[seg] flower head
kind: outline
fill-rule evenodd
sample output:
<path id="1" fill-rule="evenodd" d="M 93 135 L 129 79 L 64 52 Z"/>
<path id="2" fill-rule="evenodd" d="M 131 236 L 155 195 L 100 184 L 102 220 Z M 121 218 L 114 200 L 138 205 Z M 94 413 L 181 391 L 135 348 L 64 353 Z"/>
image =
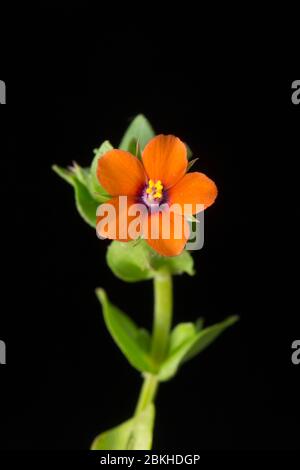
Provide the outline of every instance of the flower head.
<path id="1" fill-rule="evenodd" d="M 204 210 L 216 201 L 217 189 L 215 183 L 205 175 L 199 172 L 187 173 L 188 163 L 186 145 L 178 138 L 171 135 L 158 135 L 147 144 L 142 153 L 142 161 L 128 152 L 116 149 L 107 152 L 98 162 L 97 175 L 100 183 L 112 197 L 107 203 L 114 209 L 114 221 L 116 230 L 104 229 L 103 222 L 103 214 L 97 216 L 97 231 L 101 237 L 124 241 L 128 241 L 132 239 L 129 233 L 121 230 L 125 220 L 127 227 L 133 218 L 130 208 L 137 204 L 143 208 L 140 231 L 147 242 L 155 251 L 165 256 L 176 256 L 182 252 L 189 237 L 189 226 L 185 216 L 196 214 L 201 204 Z M 166 213 L 169 213 L 169 237 L 163 236 Z M 127 202 L 126 213 L 120 202 L 120 196 L 127 196 Z M 156 235 L 152 236 L 154 224 L 157 228 Z M 178 237 L 178 227 L 182 228 Z"/>

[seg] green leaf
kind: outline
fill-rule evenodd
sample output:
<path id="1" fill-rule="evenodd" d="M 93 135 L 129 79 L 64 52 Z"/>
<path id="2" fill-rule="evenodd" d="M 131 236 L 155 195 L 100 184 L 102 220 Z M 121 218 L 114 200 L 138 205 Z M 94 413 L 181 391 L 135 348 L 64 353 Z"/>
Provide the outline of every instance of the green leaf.
<path id="1" fill-rule="evenodd" d="M 183 324 L 177 325 L 171 334 L 169 352 L 167 357 L 163 363 L 158 374 L 160 381 L 166 381 L 173 377 L 182 363 L 192 358 L 198 354 L 211 344 L 222 332 L 238 320 L 238 316 L 232 316 L 224 321 L 201 330 L 197 332 L 197 323 L 194 327 L 194 334 L 190 325 L 191 324 Z"/>
<path id="2" fill-rule="evenodd" d="M 79 213 L 85 221 L 91 226 L 95 228 L 96 226 L 96 213 L 99 202 L 94 199 L 87 188 L 78 178 L 78 172 L 84 169 L 79 170 L 78 167 L 75 172 L 71 170 L 67 170 L 57 166 L 55 164 L 52 168 L 56 173 L 66 181 L 73 186 L 75 195 L 75 201 L 76 207 Z M 83 177 L 82 172 L 80 177 Z"/>
<path id="3" fill-rule="evenodd" d="M 153 431 L 155 415 L 155 407 L 151 402 L 143 411 L 136 416 L 118 426 L 107 431 L 99 435 L 92 444 L 91 450 L 151 450 L 152 447 Z"/>
<path id="4" fill-rule="evenodd" d="M 145 328 L 140 328 L 138 332 L 137 339 L 137 341 L 141 348 L 148 353 L 150 352 L 151 344 L 151 337 L 148 331 L 149 330 L 143 329 Z"/>
<path id="5" fill-rule="evenodd" d="M 155 270 L 157 270 L 163 267 L 167 267 L 169 271 L 172 275 L 180 275 L 185 273 L 191 276 L 195 275 L 194 266 L 194 261 L 192 255 L 187 251 L 183 251 L 180 255 L 173 257 L 167 257 L 161 256 L 157 254 L 150 248 L 152 252 L 151 264 Z"/>
<path id="6" fill-rule="evenodd" d="M 115 275 L 124 281 L 129 282 L 133 282 L 145 280 L 153 278 L 154 272 L 151 266 L 150 261 L 149 251 L 146 249 L 145 244 L 139 241 L 123 242 L 113 241 L 109 246 L 107 252 L 107 264 Z"/>
<path id="7" fill-rule="evenodd" d="M 170 337 L 169 351 L 168 355 L 171 356 L 173 353 L 175 351 L 183 344 L 187 341 L 194 338 L 195 337 L 196 329 L 195 324 L 191 322 L 187 323 L 181 323 L 177 325 L 176 326 L 172 331 Z"/>
<path id="8" fill-rule="evenodd" d="M 222 322 L 216 324 L 206 328 L 200 331 L 196 336 L 196 338 L 188 352 L 184 357 L 184 361 L 190 360 L 201 352 L 213 342 L 214 342 L 221 333 L 229 327 L 236 323 L 239 319 L 239 316 L 231 316 Z"/>
<path id="9" fill-rule="evenodd" d="M 150 372 L 155 373 L 157 372 L 157 368 L 150 355 L 148 347 L 150 344 L 150 337 L 145 341 L 145 329 L 139 329 L 132 320 L 124 313 L 110 302 L 104 290 L 102 289 L 96 289 L 96 295 L 101 303 L 105 322 L 108 329 L 112 337 L 131 365 L 142 372 Z"/>
<path id="10" fill-rule="evenodd" d="M 94 228 L 96 227 L 96 212 L 99 205 L 99 202 L 94 199 L 90 194 L 87 188 L 75 178 L 74 182 L 75 200 L 76 207 L 79 213 L 85 221 L 87 223 Z"/>
<path id="11" fill-rule="evenodd" d="M 156 135 L 151 125 L 147 119 L 141 114 L 135 117 L 126 131 L 120 143 L 119 148 L 124 150 L 131 151 L 133 139 L 138 142 L 141 150 L 142 151 L 147 143 Z"/>
<path id="12" fill-rule="evenodd" d="M 139 241 L 125 242 L 113 241 L 109 246 L 107 252 L 107 264 L 115 275 L 124 281 L 129 282 L 134 282 L 152 279 L 160 268 L 165 267 L 174 275 L 186 273 L 190 275 L 194 275 L 193 259 L 189 252 L 185 251 L 180 255 L 175 257 L 163 257 L 158 254 L 143 240 L 137 240 Z"/>
<path id="13" fill-rule="evenodd" d="M 100 184 L 97 177 L 97 171 L 98 161 L 104 154 L 113 149 L 113 148 L 109 141 L 104 141 L 99 148 L 94 150 L 95 154 L 91 165 L 90 174 L 90 191 L 95 199 L 100 199 L 100 202 L 103 202 L 103 197 L 104 195 L 108 200 L 109 196 L 107 192 Z"/>

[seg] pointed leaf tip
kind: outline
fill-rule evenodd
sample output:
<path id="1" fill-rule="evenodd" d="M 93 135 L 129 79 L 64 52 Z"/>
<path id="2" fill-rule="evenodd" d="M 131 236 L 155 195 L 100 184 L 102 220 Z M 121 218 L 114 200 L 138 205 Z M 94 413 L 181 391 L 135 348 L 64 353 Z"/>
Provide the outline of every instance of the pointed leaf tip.
<path id="1" fill-rule="evenodd" d="M 54 163 L 51 167 L 52 171 L 53 171 L 64 180 L 70 184 L 73 185 L 74 183 L 74 176 L 72 172 L 68 169 L 66 169 L 55 164 Z"/>
<path id="2" fill-rule="evenodd" d="M 119 148 L 128 151 L 132 148 L 133 141 L 137 141 L 142 151 L 148 142 L 156 135 L 150 123 L 143 114 L 139 114 L 134 118 L 129 126 L 126 131 L 120 143 Z"/>
<path id="3" fill-rule="evenodd" d="M 101 302 L 102 303 L 106 301 L 107 299 L 106 293 L 104 289 L 102 288 L 97 288 L 95 291 L 98 298 Z"/>
<path id="4" fill-rule="evenodd" d="M 159 375 L 160 381 L 166 381 L 173 377 L 177 372 L 180 366 L 185 362 L 191 359 L 207 348 L 210 344 L 214 342 L 221 333 L 238 321 L 239 317 L 235 315 L 228 318 L 221 322 L 208 327 L 198 329 L 202 326 L 196 322 L 195 326 L 188 323 L 178 324 L 171 333 L 170 346 L 168 355 L 160 369 Z"/>

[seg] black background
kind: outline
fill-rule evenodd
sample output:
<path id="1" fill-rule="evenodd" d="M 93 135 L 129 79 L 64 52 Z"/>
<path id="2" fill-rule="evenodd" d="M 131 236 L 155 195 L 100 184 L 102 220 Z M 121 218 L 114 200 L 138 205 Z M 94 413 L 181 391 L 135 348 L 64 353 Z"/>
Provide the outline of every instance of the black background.
<path id="1" fill-rule="evenodd" d="M 7 365 L 0 368 L 0 449 L 87 449 L 95 435 L 131 416 L 138 394 L 141 378 L 127 363 L 105 329 L 94 288 L 104 286 L 113 301 L 142 325 L 150 327 L 152 311 L 151 283 L 126 284 L 114 277 L 105 264 L 106 242 L 98 240 L 93 230 L 81 220 L 75 209 L 72 190 L 50 170 L 53 162 L 65 167 L 74 160 L 85 166 L 89 165 L 93 149 L 108 138 L 116 147 L 131 118 L 142 111 L 158 133 L 172 133 L 186 141 L 199 159 L 195 170 L 202 171 L 216 181 L 219 191 L 217 203 L 205 213 L 205 246 L 194 254 L 197 276 L 175 278 L 175 322 L 193 320 L 202 315 L 210 324 L 232 314 L 240 314 L 240 321 L 203 354 L 184 366 L 176 378 L 161 386 L 157 400 L 157 414 L 154 449 L 192 450 L 299 449 L 299 366 L 292 366 L 291 343 L 300 336 L 297 303 L 297 269 L 295 239 L 298 210 L 293 208 L 296 194 L 300 109 L 291 103 L 291 83 L 297 76 L 286 79 L 263 67 L 264 55 L 258 56 L 259 48 L 231 60 L 225 49 L 216 56 L 208 36 L 204 43 L 193 29 L 187 35 L 177 22 L 166 27 L 161 18 L 149 28 L 139 22 L 123 25 L 76 8 L 67 10 L 46 8 L 40 10 L 38 19 L 19 20 L 5 37 L 6 55 L 3 59 L 0 78 L 6 80 L 8 104 L 1 109 L 2 285 L 0 337 L 7 345 Z"/>

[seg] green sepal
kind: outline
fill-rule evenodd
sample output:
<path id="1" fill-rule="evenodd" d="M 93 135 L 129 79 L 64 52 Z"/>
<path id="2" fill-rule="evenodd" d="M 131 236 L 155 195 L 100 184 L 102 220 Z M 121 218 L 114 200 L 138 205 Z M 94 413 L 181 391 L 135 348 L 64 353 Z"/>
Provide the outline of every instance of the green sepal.
<path id="1" fill-rule="evenodd" d="M 58 175 L 65 181 L 71 185 L 73 186 L 74 176 L 74 172 L 69 169 L 63 168 L 57 165 L 52 165 L 52 170 Z"/>
<path id="2" fill-rule="evenodd" d="M 110 302 L 104 290 L 102 289 L 97 289 L 96 294 L 102 305 L 102 309 L 105 323 L 112 337 L 131 365 L 138 370 L 142 372 L 147 372 L 156 373 L 158 369 L 150 355 L 150 334 L 144 329 L 138 328 L 131 318 Z"/>
<path id="3" fill-rule="evenodd" d="M 188 144 L 185 143 L 187 151 L 187 156 L 188 160 L 192 160 L 191 159 L 193 155 L 193 153 L 191 149 L 188 145 Z"/>
<path id="4" fill-rule="evenodd" d="M 176 326 L 171 333 L 170 339 L 169 350 L 168 354 L 161 366 L 158 375 L 159 381 L 166 381 L 172 378 L 177 372 L 182 363 L 183 363 L 197 355 L 207 347 L 226 329 L 238 321 L 239 317 L 237 316 L 232 316 L 221 322 L 206 328 L 203 328 L 203 322 L 189 323 L 183 323 Z"/>
<path id="5" fill-rule="evenodd" d="M 151 450 L 152 446 L 154 421 L 155 417 L 155 408 L 153 403 L 150 403 L 141 413 L 116 427 L 102 433 L 96 437 L 91 446 L 91 450 Z"/>
<path id="6" fill-rule="evenodd" d="M 74 175 L 75 175 L 77 180 L 81 183 L 87 188 L 89 188 L 90 180 L 90 169 L 81 167 L 78 163 L 74 162 L 73 161 L 73 165 L 70 169 Z"/>
<path id="7" fill-rule="evenodd" d="M 199 159 L 200 158 L 196 158 L 194 159 L 189 161 L 187 168 L 187 172 L 190 171 L 190 170 Z"/>

